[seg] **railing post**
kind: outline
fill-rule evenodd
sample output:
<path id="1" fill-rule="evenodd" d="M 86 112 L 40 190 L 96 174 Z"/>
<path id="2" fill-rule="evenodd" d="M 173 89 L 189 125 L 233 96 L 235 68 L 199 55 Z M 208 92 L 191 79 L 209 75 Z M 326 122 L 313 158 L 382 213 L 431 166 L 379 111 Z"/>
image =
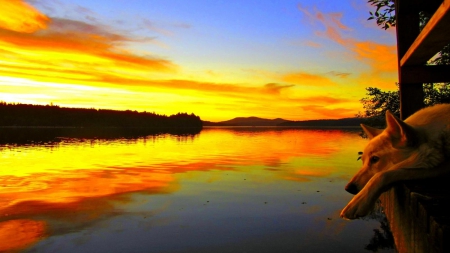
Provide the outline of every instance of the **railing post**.
<path id="1" fill-rule="evenodd" d="M 400 98 L 400 113 L 403 120 L 418 110 L 424 107 L 424 102 L 423 83 L 406 83 L 402 82 L 407 72 L 403 73 L 400 61 L 414 41 L 420 32 L 419 27 L 419 13 L 417 1 L 405 1 L 395 0 L 396 16 L 397 47 L 398 63 L 399 86 Z"/>

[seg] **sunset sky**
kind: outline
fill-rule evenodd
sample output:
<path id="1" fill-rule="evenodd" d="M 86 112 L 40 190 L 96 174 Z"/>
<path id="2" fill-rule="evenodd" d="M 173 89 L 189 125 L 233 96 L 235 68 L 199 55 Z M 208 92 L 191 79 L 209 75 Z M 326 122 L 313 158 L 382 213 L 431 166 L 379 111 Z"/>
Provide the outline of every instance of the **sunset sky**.
<path id="1" fill-rule="evenodd" d="M 36 104 L 52 104 L 69 107 L 103 108 L 154 112 L 168 115 L 180 112 L 194 113 L 204 120 L 217 121 L 239 117 L 252 116 L 298 120 L 352 117 L 362 109 L 359 100 L 365 96 L 365 87 L 373 86 L 386 90 L 394 90 L 397 79 L 395 29 L 385 31 L 376 26 L 375 21 L 367 21 L 371 9 L 366 0 L 319 1 L 305 0 L 260 1 L 246 0 L 194 0 L 190 1 L 172 0 L 0 0 L 0 101 Z"/>

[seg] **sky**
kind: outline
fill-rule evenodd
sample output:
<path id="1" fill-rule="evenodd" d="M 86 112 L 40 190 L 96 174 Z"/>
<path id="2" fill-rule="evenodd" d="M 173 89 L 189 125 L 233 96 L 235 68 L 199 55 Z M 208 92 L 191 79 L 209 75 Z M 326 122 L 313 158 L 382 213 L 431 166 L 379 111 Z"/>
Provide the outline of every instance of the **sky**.
<path id="1" fill-rule="evenodd" d="M 319 1 L 305 0 L 226 0 L 158 0 L 0 0 L 0 95 L 0 101 L 33 104 L 51 104 L 67 107 L 145 111 L 168 115 L 180 112 L 195 113 L 203 120 L 220 121 L 238 117 L 284 118 L 290 120 L 333 119 L 352 117 L 363 109 L 359 99 L 365 97 L 366 87 L 377 87 L 384 90 L 395 90 L 397 81 L 396 42 L 394 29 L 383 30 L 367 19 L 372 8 L 365 0 Z"/>

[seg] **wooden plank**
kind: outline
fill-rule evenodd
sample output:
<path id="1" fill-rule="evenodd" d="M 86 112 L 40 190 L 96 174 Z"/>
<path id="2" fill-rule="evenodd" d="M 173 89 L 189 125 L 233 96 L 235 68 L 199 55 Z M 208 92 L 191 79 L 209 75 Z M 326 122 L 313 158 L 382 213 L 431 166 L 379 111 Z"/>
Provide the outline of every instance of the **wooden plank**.
<path id="1" fill-rule="evenodd" d="M 409 83 L 437 83 L 450 82 L 450 65 L 441 65 L 439 66 L 433 65 L 429 66 L 408 66 L 402 67 L 401 73 L 402 77 L 401 78 L 402 82 L 406 85 Z"/>
<path id="2" fill-rule="evenodd" d="M 449 27 L 450 23 L 450 0 L 444 0 L 422 31 L 406 52 L 401 58 L 400 62 L 400 66 L 417 65 L 421 65 L 425 63 L 445 46 L 449 43 L 450 39 Z"/>

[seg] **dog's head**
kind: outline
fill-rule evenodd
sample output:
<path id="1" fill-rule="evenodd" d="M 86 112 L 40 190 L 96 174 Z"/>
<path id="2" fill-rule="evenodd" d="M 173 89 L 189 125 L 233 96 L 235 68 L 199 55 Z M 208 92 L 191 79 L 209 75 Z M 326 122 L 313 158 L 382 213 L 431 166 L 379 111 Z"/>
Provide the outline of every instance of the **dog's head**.
<path id="1" fill-rule="evenodd" d="M 345 188 L 345 190 L 353 194 L 358 193 L 375 174 L 386 170 L 395 164 L 404 160 L 412 154 L 413 148 L 417 144 L 417 140 L 415 130 L 410 126 L 396 117 L 387 110 L 386 115 L 387 128 L 383 130 L 370 127 L 362 124 L 361 126 L 370 140 L 363 152 L 362 157 L 363 166 L 350 181 Z"/>

